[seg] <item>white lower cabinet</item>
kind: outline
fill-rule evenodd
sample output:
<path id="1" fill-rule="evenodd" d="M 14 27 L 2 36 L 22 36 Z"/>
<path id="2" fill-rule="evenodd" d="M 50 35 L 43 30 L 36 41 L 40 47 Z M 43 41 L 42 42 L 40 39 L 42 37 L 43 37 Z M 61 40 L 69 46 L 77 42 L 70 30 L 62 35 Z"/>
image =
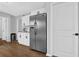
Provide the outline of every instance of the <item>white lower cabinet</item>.
<path id="1" fill-rule="evenodd" d="M 17 37 L 19 44 L 25 45 L 28 46 L 30 45 L 29 34 L 30 33 L 26 33 L 21 32 L 17 33 Z"/>

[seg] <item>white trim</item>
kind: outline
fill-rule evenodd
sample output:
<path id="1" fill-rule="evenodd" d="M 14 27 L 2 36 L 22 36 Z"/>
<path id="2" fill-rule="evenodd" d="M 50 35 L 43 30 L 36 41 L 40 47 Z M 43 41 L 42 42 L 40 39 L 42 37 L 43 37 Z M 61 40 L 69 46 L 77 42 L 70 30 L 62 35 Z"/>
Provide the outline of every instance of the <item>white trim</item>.
<path id="1" fill-rule="evenodd" d="M 47 53 L 46 53 L 47 54 L 45 55 L 50 57 L 54 55 Z"/>
<path id="2" fill-rule="evenodd" d="M 75 22 L 74 20 L 75 27 L 74 25 L 75 29 L 74 33 L 78 33 L 78 3 L 76 3 L 78 2 L 74 3 L 74 18 Z M 74 57 L 78 57 L 78 36 L 75 36 L 74 39 Z"/>

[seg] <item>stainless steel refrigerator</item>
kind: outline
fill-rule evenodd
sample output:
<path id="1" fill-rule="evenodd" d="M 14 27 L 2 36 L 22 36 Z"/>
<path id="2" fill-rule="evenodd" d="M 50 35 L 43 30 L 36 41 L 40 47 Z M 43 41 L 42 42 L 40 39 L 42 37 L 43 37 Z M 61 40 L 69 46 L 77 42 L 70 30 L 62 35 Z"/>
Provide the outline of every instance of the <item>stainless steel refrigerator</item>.
<path id="1" fill-rule="evenodd" d="M 45 13 L 41 13 L 43 14 L 39 14 L 31 16 L 30 17 L 30 26 L 31 24 L 30 31 L 30 46 L 33 50 L 34 49 L 38 51 L 47 52 L 47 14 Z"/>

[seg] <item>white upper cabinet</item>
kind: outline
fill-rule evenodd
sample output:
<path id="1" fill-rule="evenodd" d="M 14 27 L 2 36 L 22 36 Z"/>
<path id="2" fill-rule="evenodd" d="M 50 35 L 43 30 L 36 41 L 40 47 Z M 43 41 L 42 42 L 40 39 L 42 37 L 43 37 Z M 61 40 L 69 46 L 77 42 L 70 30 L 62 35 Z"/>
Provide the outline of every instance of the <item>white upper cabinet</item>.
<path id="1" fill-rule="evenodd" d="M 29 25 L 29 16 L 27 15 L 28 16 L 23 16 L 22 19 L 22 31 L 25 27 L 27 31 L 29 30 L 27 26 Z"/>

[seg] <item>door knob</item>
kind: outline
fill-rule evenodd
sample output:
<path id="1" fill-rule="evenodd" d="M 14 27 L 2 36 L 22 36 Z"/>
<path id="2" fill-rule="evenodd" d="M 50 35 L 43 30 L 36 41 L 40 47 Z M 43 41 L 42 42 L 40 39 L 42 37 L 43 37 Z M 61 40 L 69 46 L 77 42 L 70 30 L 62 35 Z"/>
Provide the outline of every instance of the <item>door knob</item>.
<path id="1" fill-rule="evenodd" d="M 76 33 L 72 35 L 78 36 L 79 34 L 79 33 Z"/>

